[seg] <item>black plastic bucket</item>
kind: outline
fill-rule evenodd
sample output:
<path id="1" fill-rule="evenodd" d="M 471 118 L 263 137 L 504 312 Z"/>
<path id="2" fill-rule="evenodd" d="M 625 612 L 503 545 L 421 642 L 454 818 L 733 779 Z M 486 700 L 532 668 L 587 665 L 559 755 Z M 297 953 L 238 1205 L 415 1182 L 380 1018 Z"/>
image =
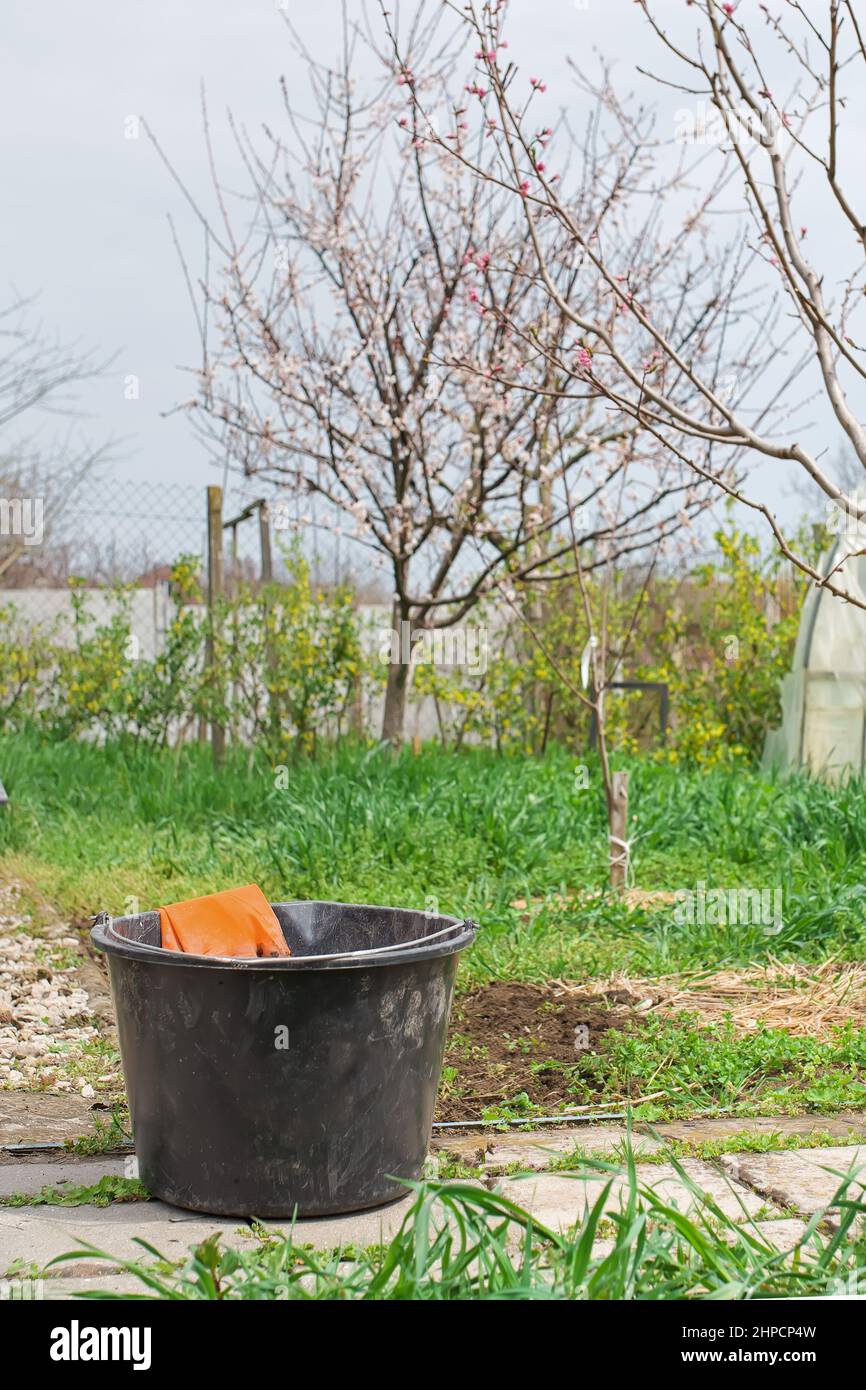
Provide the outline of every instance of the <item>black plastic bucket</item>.
<path id="1" fill-rule="evenodd" d="M 268 1217 L 331 1215 L 390 1202 L 406 1192 L 397 1179 L 418 1179 L 427 1153 L 459 952 L 475 939 L 474 923 L 415 911 L 324 902 L 273 903 L 292 956 L 272 959 L 223 959 L 162 950 L 158 912 L 98 921 L 91 932 L 95 946 L 107 954 L 141 1180 L 157 1197 L 181 1207 L 217 1214 Z"/>

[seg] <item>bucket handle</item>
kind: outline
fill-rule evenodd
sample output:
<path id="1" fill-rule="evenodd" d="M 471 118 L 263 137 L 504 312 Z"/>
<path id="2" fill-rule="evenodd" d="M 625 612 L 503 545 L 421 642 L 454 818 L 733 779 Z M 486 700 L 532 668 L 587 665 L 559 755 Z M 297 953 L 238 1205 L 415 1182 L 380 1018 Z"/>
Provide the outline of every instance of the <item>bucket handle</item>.
<path id="1" fill-rule="evenodd" d="M 426 944 L 452 933 L 456 933 L 469 928 L 477 931 L 477 925 L 469 919 L 464 919 L 434 933 L 397 944 L 353 951 L 319 955 L 308 955 L 294 957 L 299 962 L 338 961 L 356 959 L 366 959 L 372 956 L 390 954 Z"/>

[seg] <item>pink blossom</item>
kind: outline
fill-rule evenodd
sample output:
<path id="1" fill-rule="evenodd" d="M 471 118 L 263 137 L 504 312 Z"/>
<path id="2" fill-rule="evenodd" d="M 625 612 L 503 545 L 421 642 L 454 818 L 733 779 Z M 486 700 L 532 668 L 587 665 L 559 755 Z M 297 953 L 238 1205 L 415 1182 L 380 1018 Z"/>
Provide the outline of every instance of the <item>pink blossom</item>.
<path id="1" fill-rule="evenodd" d="M 586 369 L 591 366 L 592 358 L 591 353 L 584 347 L 581 348 L 577 355 L 577 360 L 579 367 Z"/>
<path id="2" fill-rule="evenodd" d="M 525 180 L 519 185 L 519 190 L 524 197 L 529 193 L 530 187 L 529 181 Z"/>

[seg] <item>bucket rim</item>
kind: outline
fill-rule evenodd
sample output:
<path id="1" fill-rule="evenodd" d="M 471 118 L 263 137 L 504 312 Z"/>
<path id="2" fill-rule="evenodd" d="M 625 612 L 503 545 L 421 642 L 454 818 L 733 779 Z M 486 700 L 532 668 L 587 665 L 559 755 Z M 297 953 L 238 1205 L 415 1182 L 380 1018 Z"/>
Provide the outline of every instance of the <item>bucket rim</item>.
<path id="1" fill-rule="evenodd" d="M 443 958 L 459 952 L 474 942 L 478 928 L 472 919 L 436 914 L 432 920 L 454 934 L 444 939 L 440 936 L 434 941 L 421 936 L 413 947 L 402 944 L 391 949 L 375 948 L 354 953 L 337 952 L 326 955 L 274 957 L 226 957 L 171 951 L 159 946 L 131 940 L 120 935 L 114 929 L 115 925 L 134 921 L 149 913 L 128 914 L 116 918 L 104 911 L 95 918 L 91 930 L 91 940 L 96 949 L 107 955 L 153 964 L 201 969 L 272 971 L 277 972 L 307 970 L 362 969 L 367 970 L 421 960 Z M 272 908 L 312 907 L 341 908 L 393 913 L 419 913 L 419 909 L 324 900 L 288 900 L 269 903 Z"/>

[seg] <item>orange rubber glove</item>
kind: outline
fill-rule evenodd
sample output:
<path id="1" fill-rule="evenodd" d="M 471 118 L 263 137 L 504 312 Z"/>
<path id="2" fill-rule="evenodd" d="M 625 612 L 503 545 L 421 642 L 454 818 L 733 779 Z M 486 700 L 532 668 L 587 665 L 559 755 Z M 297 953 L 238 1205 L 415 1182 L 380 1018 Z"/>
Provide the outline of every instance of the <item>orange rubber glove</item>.
<path id="1" fill-rule="evenodd" d="M 201 955 L 235 958 L 288 956 L 292 953 L 285 942 L 277 917 L 258 885 L 250 885 L 169 905 L 160 909 L 161 943 L 164 949 Z"/>

